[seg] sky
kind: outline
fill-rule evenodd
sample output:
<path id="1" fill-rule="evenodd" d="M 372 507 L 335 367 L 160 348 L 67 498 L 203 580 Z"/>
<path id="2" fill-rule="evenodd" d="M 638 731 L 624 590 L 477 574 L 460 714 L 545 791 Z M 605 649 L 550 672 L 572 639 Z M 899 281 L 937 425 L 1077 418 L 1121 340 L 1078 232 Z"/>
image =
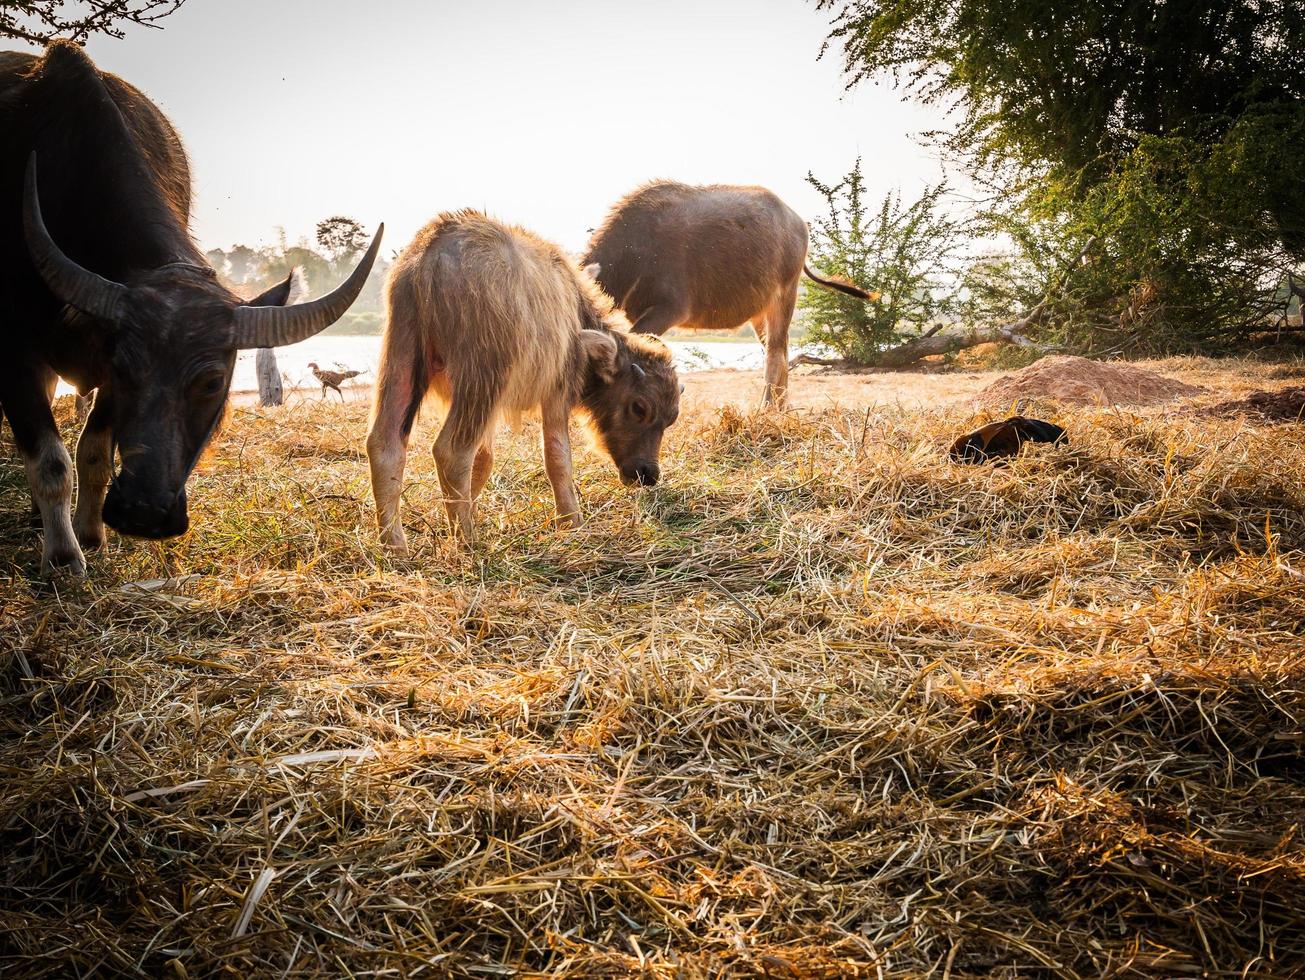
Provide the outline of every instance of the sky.
<path id="1" fill-rule="evenodd" d="M 156 29 L 132 28 L 124 39 L 93 38 L 87 49 L 98 64 L 140 86 L 169 116 L 188 148 L 196 189 L 192 228 L 203 248 L 273 244 L 282 228 L 290 242 L 312 237 L 318 219 L 349 214 L 369 229 L 385 220 L 387 254 L 401 248 L 423 224 L 443 210 L 474 206 L 578 250 L 613 201 L 648 179 L 767 185 L 808 219 L 822 212 L 822 199 L 804 180 L 809 169 L 826 182 L 837 180 L 861 154 L 871 200 L 897 187 L 909 198 L 942 174 L 939 162 L 915 137 L 943 122 L 938 111 L 913 104 L 887 84 L 864 84 L 846 93 L 836 50 L 818 59 L 829 16 L 807 0 L 190 0 Z"/>

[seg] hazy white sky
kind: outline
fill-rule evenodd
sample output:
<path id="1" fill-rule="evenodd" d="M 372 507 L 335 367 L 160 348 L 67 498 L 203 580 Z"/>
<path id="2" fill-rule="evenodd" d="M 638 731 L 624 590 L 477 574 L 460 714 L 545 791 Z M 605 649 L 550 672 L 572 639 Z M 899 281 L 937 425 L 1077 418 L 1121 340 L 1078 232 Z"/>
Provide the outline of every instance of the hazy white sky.
<path id="1" fill-rule="evenodd" d="M 937 113 L 906 103 L 891 87 L 866 85 L 845 94 L 836 55 L 817 61 L 827 19 L 809 0 L 258 0 L 191 0 L 158 31 L 136 28 L 123 40 L 95 39 L 88 48 L 98 64 L 138 84 L 168 113 L 188 146 L 195 179 L 194 229 L 203 247 L 271 243 L 281 225 L 291 241 L 312 234 L 317 219 L 340 212 L 370 227 L 385 220 L 387 253 L 399 248 L 440 210 L 471 206 L 529 227 L 576 250 L 613 200 L 648 178 L 668 177 L 691 182 L 760 183 L 776 191 L 808 219 L 821 210 L 821 200 L 803 179 L 809 168 L 823 179 L 838 178 L 861 153 L 873 196 L 900 185 L 910 196 L 939 175 L 939 164 L 912 136 L 940 124 Z"/>

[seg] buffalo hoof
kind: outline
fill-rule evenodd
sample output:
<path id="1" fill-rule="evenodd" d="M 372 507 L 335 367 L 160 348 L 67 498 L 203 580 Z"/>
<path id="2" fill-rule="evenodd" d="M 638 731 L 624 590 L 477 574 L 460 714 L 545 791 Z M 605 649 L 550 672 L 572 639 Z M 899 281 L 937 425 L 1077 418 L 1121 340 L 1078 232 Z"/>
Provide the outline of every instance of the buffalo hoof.
<path id="1" fill-rule="evenodd" d="M 106 545 L 106 534 L 103 526 L 96 528 L 76 528 L 76 538 L 84 554 L 99 551 Z"/>
<path id="2" fill-rule="evenodd" d="M 382 541 L 383 548 L 388 555 L 395 558 L 407 558 L 410 554 L 410 550 L 405 536 L 400 532 L 390 536 Z"/>
<path id="3" fill-rule="evenodd" d="M 87 568 L 83 553 L 75 546 L 48 549 L 43 553 L 42 567 L 42 574 L 48 577 L 60 574 L 66 574 L 81 578 L 86 575 Z"/>

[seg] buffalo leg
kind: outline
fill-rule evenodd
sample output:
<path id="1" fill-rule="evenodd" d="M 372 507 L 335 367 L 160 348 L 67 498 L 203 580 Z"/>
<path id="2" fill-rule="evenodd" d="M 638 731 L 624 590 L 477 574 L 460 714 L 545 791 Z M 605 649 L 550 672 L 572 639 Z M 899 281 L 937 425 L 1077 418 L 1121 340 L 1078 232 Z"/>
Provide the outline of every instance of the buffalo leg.
<path id="1" fill-rule="evenodd" d="M 569 407 L 558 398 L 545 404 L 542 411 L 544 464 L 553 491 L 559 523 L 565 526 L 578 526 L 580 522 L 580 512 L 573 481 L 572 458 L 569 429 Z"/>
<path id="2" fill-rule="evenodd" d="M 44 391 L 46 403 L 52 406 L 54 401 L 59 379 L 57 374 L 42 365 L 35 368 Z M 29 484 L 31 494 L 30 511 L 30 526 L 39 527 L 43 526 L 43 521 L 37 498 L 36 486 Z"/>
<path id="3" fill-rule="evenodd" d="M 59 381 L 57 374 L 43 365 L 38 365 L 31 367 L 44 391 L 46 403 L 52 406 Z M 32 484 L 29 475 L 30 506 L 29 513 L 29 525 L 34 528 L 43 527 L 43 520 L 37 497 L 37 488 Z"/>
<path id="4" fill-rule="evenodd" d="M 10 363 L 0 378 L 0 401 L 4 404 L 17 446 L 24 460 L 28 482 L 41 517 L 43 536 L 42 572 L 47 573 L 59 568 L 67 568 L 80 575 L 85 573 L 85 561 L 74 537 L 71 520 L 72 462 L 58 432 L 46 391 L 47 371 L 29 362 Z"/>
<path id="5" fill-rule="evenodd" d="M 633 332 L 661 336 L 671 328 L 683 322 L 687 314 L 683 309 L 671 304 L 660 304 L 646 309 L 636 317 L 632 325 Z"/>
<path id="6" fill-rule="evenodd" d="M 84 551 L 94 551 L 105 544 L 105 530 L 102 518 L 102 511 L 107 488 L 112 477 L 114 444 L 111 423 L 112 407 L 104 390 L 99 390 L 82 431 L 76 451 L 77 497 L 73 526 L 77 539 Z"/>
<path id="7" fill-rule="evenodd" d="M 796 303 L 797 283 L 795 282 L 785 287 L 775 298 L 765 315 L 765 344 L 766 356 L 764 405 L 781 409 L 786 405 L 788 377 L 788 344 L 789 330 Z"/>

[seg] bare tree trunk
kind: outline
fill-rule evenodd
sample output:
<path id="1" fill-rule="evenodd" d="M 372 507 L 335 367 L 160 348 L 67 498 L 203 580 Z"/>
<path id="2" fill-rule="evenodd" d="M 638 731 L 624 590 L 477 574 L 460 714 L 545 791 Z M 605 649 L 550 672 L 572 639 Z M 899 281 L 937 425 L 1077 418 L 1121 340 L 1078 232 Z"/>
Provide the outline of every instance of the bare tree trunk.
<path id="1" fill-rule="evenodd" d="M 269 348 L 257 350 L 256 359 L 256 370 L 258 381 L 260 406 L 280 406 L 283 402 L 283 390 L 281 378 L 278 369 L 274 350 Z"/>

